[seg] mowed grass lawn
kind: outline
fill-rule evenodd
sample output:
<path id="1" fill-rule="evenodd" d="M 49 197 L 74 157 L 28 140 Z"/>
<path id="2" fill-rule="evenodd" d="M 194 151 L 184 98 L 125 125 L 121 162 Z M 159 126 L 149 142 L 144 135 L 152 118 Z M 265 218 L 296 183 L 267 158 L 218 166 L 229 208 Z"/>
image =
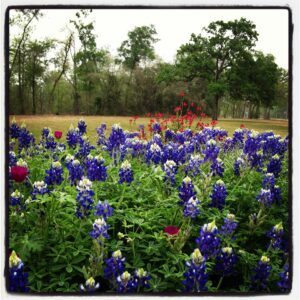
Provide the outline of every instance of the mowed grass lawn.
<path id="1" fill-rule="evenodd" d="M 28 130 L 32 132 L 36 138 L 40 138 L 42 127 L 50 127 L 52 131 L 59 130 L 63 132 L 63 140 L 65 140 L 66 133 L 72 123 L 75 128 L 80 118 L 84 119 L 87 125 L 87 131 L 90 141 L 94 143 L 97 139 L 96 128 L 102 123 L 106 123 L 108 131 L 110 131 L 113 124 L 118 123 L 125 129 L 130 130 L 136 130 L 140 124 L 144 124 L 146 131 L 150 118 L 143 117 L 138 118 L 135 124 L 130 125 L 129 120 L 132 118 L 128 116 L 79 116 L 69 115 L 65 116 L 47 115 L 40 115 L 36 116 L 26 115 L 21 115 L 17 116 L 9 116 L 11 121 L 14 117 L 20 125 L 23 121 L 27 126 Z M 229 133 L 231 135 L 235 129 L 239 128 L 242 123 L 249 129 L 253 129 L 260 132 L 269 130 L 273 130 L 274 133 L 285 137 L 288 133 L 288 120 L 277 120 L 279 119 L 270 120 L 226 119 L 219 119 L 217 126 L 226 129 Z M 211 122 L 208 118 L 205 122 Z"/>

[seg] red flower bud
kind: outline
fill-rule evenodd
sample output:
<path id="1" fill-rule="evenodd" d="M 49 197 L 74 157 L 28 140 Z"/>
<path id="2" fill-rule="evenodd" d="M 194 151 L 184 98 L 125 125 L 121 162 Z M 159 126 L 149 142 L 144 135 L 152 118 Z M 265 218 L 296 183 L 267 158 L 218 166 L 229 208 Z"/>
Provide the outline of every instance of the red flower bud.
<path id="1" fill-rule="evenodd" d="M 60 139 L 62 136 L 62 131 L 56 131 L 55 130 L 54 135 L 56 139 Z"/>
<path id="2" fill-rule="evenodd" d="M 163 231 L 169 235 L 175 235 L 179 233 L 179 228 L 178 228 L 175 226 L 168 226 L 164 228 Z"/>
<path id="3" fill-rule="evenodd" d="M 20 166 L 14 166 L 12 167 L 11 168 L 11 177 L 17 182 L 23 182 L 28 174 L 28 169 L 26 167 Z"/>

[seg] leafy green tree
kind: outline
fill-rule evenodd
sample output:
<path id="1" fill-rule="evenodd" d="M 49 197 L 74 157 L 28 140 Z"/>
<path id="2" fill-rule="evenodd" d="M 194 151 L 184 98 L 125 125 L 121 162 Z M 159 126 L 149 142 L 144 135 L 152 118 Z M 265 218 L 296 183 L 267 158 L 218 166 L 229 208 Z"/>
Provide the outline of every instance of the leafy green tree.
<path id="1" fill-rule="evenodd" d="M 177 53 L 176 64 L 180 71 L 180 75 L 187 80 L 191 81 L 195 78 L 200 78 L 205 79 L 208 83 L 208 92 L 213 98 L 213 105 L 212 118 L 216 120 L 218 118 L 219 102 L 220 97 L 224 94 L 227 89 L 227 84 L 225 74 L 227 69 L 233 66 L 238 59 L 253 50 L 258 34 L 255 29 L 255 24 L 243 18 L 227 22 L 221 21 L 211 22 L 204 30 L 204 35 L 191 34 L 190 42 L 181 46 Z"/>

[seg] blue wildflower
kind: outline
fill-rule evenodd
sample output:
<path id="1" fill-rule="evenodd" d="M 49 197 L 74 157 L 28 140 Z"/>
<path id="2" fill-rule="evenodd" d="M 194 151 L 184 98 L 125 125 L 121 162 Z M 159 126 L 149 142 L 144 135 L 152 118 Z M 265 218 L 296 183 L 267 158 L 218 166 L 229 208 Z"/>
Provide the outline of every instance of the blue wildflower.
<path id="1" fill-rule="evenodd" d="M 245 133 L 243 129 L 236 129 L 233 134 L 233 137 L 232 142 L 234 146 L 238 146 L 240 148 L 244 147 L 243 146 L 244 137 L 244 133 Z"/>
<path id="2" fill-rule="evenodd" d="M 22 206 L 21 199 L 25 198 L 24 197 L 18 190 L 16 190 L 11 194 L 10 201 L 10 205 L 13 206 Z"/>
<path id="3" fill-rule="evenodd" d="M 34 139 L 32 134 L 26 129 L 26 125 L 24 124 L 22 124 L 20 129 L 18 139 L 19 147 L 19 151 L 23 150 L 21 149 L 26 149 L 30 147 L 30 145 L 34 143 Z"/>
<path id="4" fill-rule="evenodd" d="M 215 207 L 221 210 L 224 208 L 225 204 L 225 200 L 227 195 L 227 191 L 224 183 L 222 180 L 218 180 L 214 186 L 213 185 L 213 190 L 211 194 L 210 195 L 211 201 L 212 199 L 211 206 L 214 207 Z"/>
<path id="5" fill-rule="evenodd" d="M 191 155 L 191 157 L 186 168 L 186 174 L 190 173 L 194 176 L 198 175 L 201 172 L 200 167 L 203 162 L 203 161 L 200 155 L 198 154 L 194 154 L 196 155 Z"/>
<path id="6" fill-rule="evenodd" d="M 14 139 L 18 139 L 20 132 L 20 128 L 17 124 L 15 119 L 14 118 L 11 122 L 9 129 L 10 138 Z"/>
<path id="7" fill-rule="evenodd" d="M 97 241 L 100 245 L 102 242 L 101 243 L 102 238 L 104 238 L 108 239 L 109 237 L 107 231 L 109 227 L 106 223 L 105 219 L 103 218 L 99 219 L 96 219 L 94 223 L 93 224 L 93 229 L 90 233 L 90 236 Z"/>
<path id="8" fill-rule="evenodd" d="M 241 170 L 245 169 L 245 161 L 243 159 L 239 157 L 239 158 L 236 159 L 234 163 L 234 173 L 236 176 L 240 176 L 241 172 Z"/>
<path id="9" fill-rule="evenodd" d="M 87 174 L 88 178 L 92 181 L 105 181 L 107 178 L 107 167 L 104 165 L 105 161 L 101 155 L 99 155 L 93 158 L 92 156 L 90 160 L 86 159 L 90 162 L 88 163 L 87 164 Z"/>
<path id="10" fill-rule="evenodd" d="M 97 145 L 107 146 L 107 140 L 105 136 L 105 132 L 107 127 L 105 123 L 102 123 L 97 129 L 98 138 Z"/>
<path id="11" fill-rule="evenodd" d="M 74 147 L 75 149 L 79 140 L 79 136 L 78 131 L 76 131 L 72 125 L 71 125 L 67 133 L 66 138 L 67 143 L 69 147 L 74 149 Z"/>
<path id="12" fill-rule="evenodd" d="M 67 166 L 69 173 L 69 180 L 71 181 L 71 185 L 75 185 L 76 183 L 76 181 L 81 180 L 82 176 L 84 175 L 83 168 L 80 164 L 79 160 L 74 160 L 67 165 Z"/>
<path id="13" fill-rule="evenodd" d="M 84 120 L 82 119 L 81 118 L 78 122 L 77 126 L 79 130 L 80 135 L 82 135 L 86 133 L 86 130 L 87 126 Z"/>
<path id="14" fill-rule="evenodd" d="M 28 283 L 28 273 L 24 271 L 24 265 L 22 261 L 17 255 L 15 251 L 13 250 L 9 258 L 9 291 L 12 292 L 29 292 Z"/>
<path id="15" fill-rule="evenodd" d="M 270 190 L 271 189 L 261 189 L 259 196 L 256 197 L 258 201 L 259 202 L 264 206 L 271 207 L 271 206 L 273 202 L 273 196 Z"/>
<path id="16" fill-rule="evenodd" d="M 216 272 L 223 274 L 221 275 L 224 276 L 229 276 L 233 274 L 234 272 L 235 267 L 237 263 L 237 257 L 234 253 L 231 247 L 226 247 L 222 248 L 220 253 L 216 258 Z"/>
<path id="17" fill-rule="evenodd" d="M 211 165 L 210 172 L 212 175 L 213 176 L 217 176 L 217 175 L 221 177 L 223 177 L 224 169 L 224 163 L 221 159 L 217 158 L 218 159 L 213 160 Z"/>
<path id="18" fill-rule="evenodd" d="M 96 210 L 97 211 L 93 214 L 97 216 L 101 216 L 106 220 L 108 216 L 109 217 L 112 216 L 113 212 L 113 208 L 110 206 L 109 205 L 107 201 L 106 200 L 103 204 L 100 200 L 96 206 L 95 205 Z"/>
<path id="19" fill-rule="evenodd" d="M 217 157 L 219 153 L 220 149 L 217 145 L 216 141 L 212 139 L 211 139 L 206 143 L 206 147 L 203 151 L 203 154 L 205 154 L 204 161 L 211 160 L 209 161 L 214 161 Z"/>
<path id="20" fill-rule="evenodd" d="M 144 288 L 148 288 L 150 287 L 149 282 L 151 278 L 151 277 L 146 270 L 145 272 L 143 268 L 138 268 L 140 269 L 135 270 L 134 275 L 134 280 L 136 283 L 136 285 Z"/>
<path id="21" fill-rule="evenodd" d="M 165 142 L 166 142 L 174 140 L 175 133 L 170 129 L 168 127 L 165 131 Z"/>
<path id="22" fill-rule="evenodd" d="M 46 139 L 51 131 L 50 128 L 46 127 L 45 126 L 42 130 L 42 139 Z"/>
<path id="23" fill-rule="evenodd" d="M 282 169 L 282 163 L 279 155 L 277 154 L 271 158 L 271 159 L 267 167 L 267 172 L 269 173 L 273 173 L 276 178 L 280 176 L 279 175 Z"/>
<path id="24" fill-rule="evenodd" d="M 129 185 L 133 180 L 133 170 L 131 169 L 131 165 L 126 159 L 121 165 L 119 172 L 119 183 L 121 184 L 125 182 L 126 183 Z"/>
<path id="25" fill-rule="evenodd" d="M 262 187 L 265 189 L 273 189 L 275 185 L 275 177 L 273 173 L 266 173 L 263 180 Z"/>
<path id="26" fill-rule="evenodd" d="M 282 224 L 282 222 L 280 222 L 280 223 L 272 227 L 274 228 L 268 232 L 267 233 L 267 237 L 271 238 L 270 244 L 269 244 L 272 248 L 277 249 L 284 250 L 283 247 L 284 239 L 283 241 L 284 232 Z"/>
<path id="27" fill-rule="evenodd" d="M 120 146 L 124 144 L 126 139 L 125 134 L 123 130 L 119 124 L 115 124 L 112 126 L 112 130 L 110 135 L 108 139 L 108 149 L 111 155 L 111 157 L 112 155 L 116 164 L 116 156 L 120 149 Z"/>
<path id="28" fill-rule="evenodd" d="M 182 205 L 186 203 L 190 198 L 196 195 L 196 191 L 195 193 L 194 188 L 192 181 L 190 177 L 185 177 L 182 182 L 181 186 L 179 186 L 179 197 L 180 199 L 179 204 Z"/>
<path id="29" fill-rule="evenodd" d="M 92 198 L 94 194 L 93 190 L 92 189 L 92 182 L 86 178 L 82 178 L 84 179 L 80 180 L 76 188 L 78 192 L 76 199 L 77 201 L 77 206 L 75 214 L 77 217 L 81 219 L 89 215 L 92 208 L 92 206 L 94 202 Z"/>
<path id="30" fill-rule="evenodd" d="M 91 277 L 86 280 L 85 285 L 81 284 L 80 287 L 80 291 L 85 292 L 93 292 L 100 288 L 100 284 L 95 282 L 94 278 L 92 277 Z"/>
<path id="31" fill-rule="evenodd" d="M 220 239 L 221 238 L 217 237 L 218 232 L 218 229 L 215 223 L 215 221 L 212 222 L 208 224 L 204 224 L 201 228 L 200 232 L 200 236 L 196 239 L 196 243 L 200 249 L 201 253 L 207 258 L 210 257 L 214 257 L 219 252 L 220 244 Z"/>
<path id="32" fill-rule="evenodd" d="M 10 167 L 16 165 L 17 161 L 16 155 L 13 151 L 9 151 L 9 165 Z"/>
<path id="33" fill-rule="evenodd" d="M 185 280 L 182 281 L 184 287 L 183 291 L 188 292 L 196 292 L 207 291 L 206 282 L 207 284 L 208 275 L 206 271 L 206 267 L 205 263 L 206 259 L 202 255 L 199 249 L 195 249 L 191 256 L 191 259 L 187 262 L 186 263 L 187 270 L 184 274 Z"/>
<path id="34" fill-rule="evenodd" d="M 261 172 L 263 165 L 263 154 L 262 150 L 260 150 L 250 155 L 248 155 L 248 161 L 249 159 L 251 169 L 256 168 L 257 171 L 260 172 Z"/>
<path id="35" fill-rule="evenodd" d="M 163 153 L 160 146 L 158 144 L 154 143 L 153 143 L 147 151 L 146 154 L 146 161 L 149 162 L 153 162 L 154 164 L 158 164 L 160 163 L 162 159 L 162 155 Z"/>
<path id="36" fill-rule="evenodd" d="M 191 197 L 185 204 L 184 202 L 184 209 L 183 213 L 184 217 L 187 217 L 194 218 L 198 216 L 200 212 L 199 207 L 200 201 L 194 196 L 195 197 Z"/>
<path id="37" fill-rule="evenodd" d="M 282 196 L 282 192 L 279 186 L 278 185 L 274 185 L 274 186 L 271 190 L 272 195 L 273 199 L 274 202 L 276 203 L 280 203 Z"/>
<path id="38" fill-rule="evenodd" d="M 266 290 L 269 276 L 272 269 L 272 267 L 269 263 L 270 259 L 266 256 L 262 256 L 255 269 L 255 274 L 251 279 L 251 284 L 250 289 L 253 290 L 258 291 L 262 291 Z"/>
<path id="39" fill-rule="evenodd" d="M 235 215 L 229 213 L 224 219 L 224 224 L 221 228 L 220 234 L 227 236 L 232 236 L 234 232 L 238 226 L 238 222 L 236 221 L 235 220 Z"/>
<path id="40" fill-rule="evenodd" d="M 111 285 L 114 285 L 115 282 L 117 277 L 122 274 L 125 270 L 125 257 L 122 257 L 122 254 L 120 250 L 118 250 L 112 253 L 112 257 L 108 259 L 105 259 L 106 266 L 104 268 L 104 278 L 109 280 Z"/>
<path id="41" fill-rule="evenodd" d="M 34 181 L 33 187 L 33 191 L 31 192 L 32 196 L 32 199 L 35 199 L 36 197 L 36 195 L 41 195 L 48 194 L 49 192 L 49 190 L 47 184 L 43 181 L 36 181 L 35 183 Z"/>
<path id="42" fill-rule="evenodd" d="M 129 272 L 125 271 L 125 272 L 118 276 L 116 280 L 117 286 L 117 292 L 121 293 L 134 292 L 137 288 L 137 283 L 134 279 Z"/>
<path id="43" fill-rule="evenodd" d="M 165 164 L 164 165 L 164 170 L 166 174 L 164 180 L 172 186 L 176 185 L 175 184 L 175 179 L 176 171 L 176 163 L 172 160 L 167 160 Z"/>
<path id="44" fill-rule="evenodd" d="M 161 132 L 161 127 L 159 123 L 157 122 L 155 122 L 152 127 L 153 132 L 156 134 L 160 134 Z"/>
<path id="45" fill-rule="evenodd" d="M 289 276 L 289 265 L 287 262 L 284 266 L 284 268 L 283 272 L 280 272 L 280 279 L 277 283 L 277 285 L 282 292 L 286 292 L 290 291 L 291 287 Z"/>
<path id="46" fill-rule="evenodd" d="M 53 162 L 49 170 L 46 170 L 45 183 L 46 181 L 47 185 L 53 185 L 55 184 L 60 185 L 63 181 L 64 179 L 62 175 L 63 175 L 63 169 L 59 161 L 54 161 L 56 162 Z"/>

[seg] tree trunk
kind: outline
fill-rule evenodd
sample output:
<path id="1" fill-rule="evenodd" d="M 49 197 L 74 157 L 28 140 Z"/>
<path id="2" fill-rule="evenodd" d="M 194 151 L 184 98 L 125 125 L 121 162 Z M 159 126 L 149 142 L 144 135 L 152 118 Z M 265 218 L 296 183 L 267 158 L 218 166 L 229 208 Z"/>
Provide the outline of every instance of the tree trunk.
<path id="1" fill-rule="evenodd" d="M 258 103 L 256 107 L 256 109 L 255 118 L 258 119 L 260 118 L 260 103 Z"/>
<path id="2" fill-rule="evenodd" d="M 213 108 L 212 115 L 212 120 L 218 120 L 218 112 L 219 96 L 217 95 L 215 95 Z"/>
<path id="3" fill-rule="evenodd" d="M 22 78 L 21 72 L 22 72 L 21 68 L 22 64 L 21 59 L 21 51 L 19 51 L 18 56 L 18 95 L 20 102 L 20 112 L 22 115 L 25 114 L 24 99 L 23 93 Z"/>
<path id="4" fill-rule="evenodd" d="M 36 112 L 36 99 L 35 82 L 35 57 L 33 60 L 33 67 L 31 83 L 32 87 L 32 109 L 33 109 L 32 111 L 35 116 Z"/>
<path id="5" fill-rule="evenodd" d="M 73 105 L 74 114 L 77 115 L 79 114 L 79 102 L 80 96 L 78 92 L 76 90 L 74 93 L 74 107 Z"/>

